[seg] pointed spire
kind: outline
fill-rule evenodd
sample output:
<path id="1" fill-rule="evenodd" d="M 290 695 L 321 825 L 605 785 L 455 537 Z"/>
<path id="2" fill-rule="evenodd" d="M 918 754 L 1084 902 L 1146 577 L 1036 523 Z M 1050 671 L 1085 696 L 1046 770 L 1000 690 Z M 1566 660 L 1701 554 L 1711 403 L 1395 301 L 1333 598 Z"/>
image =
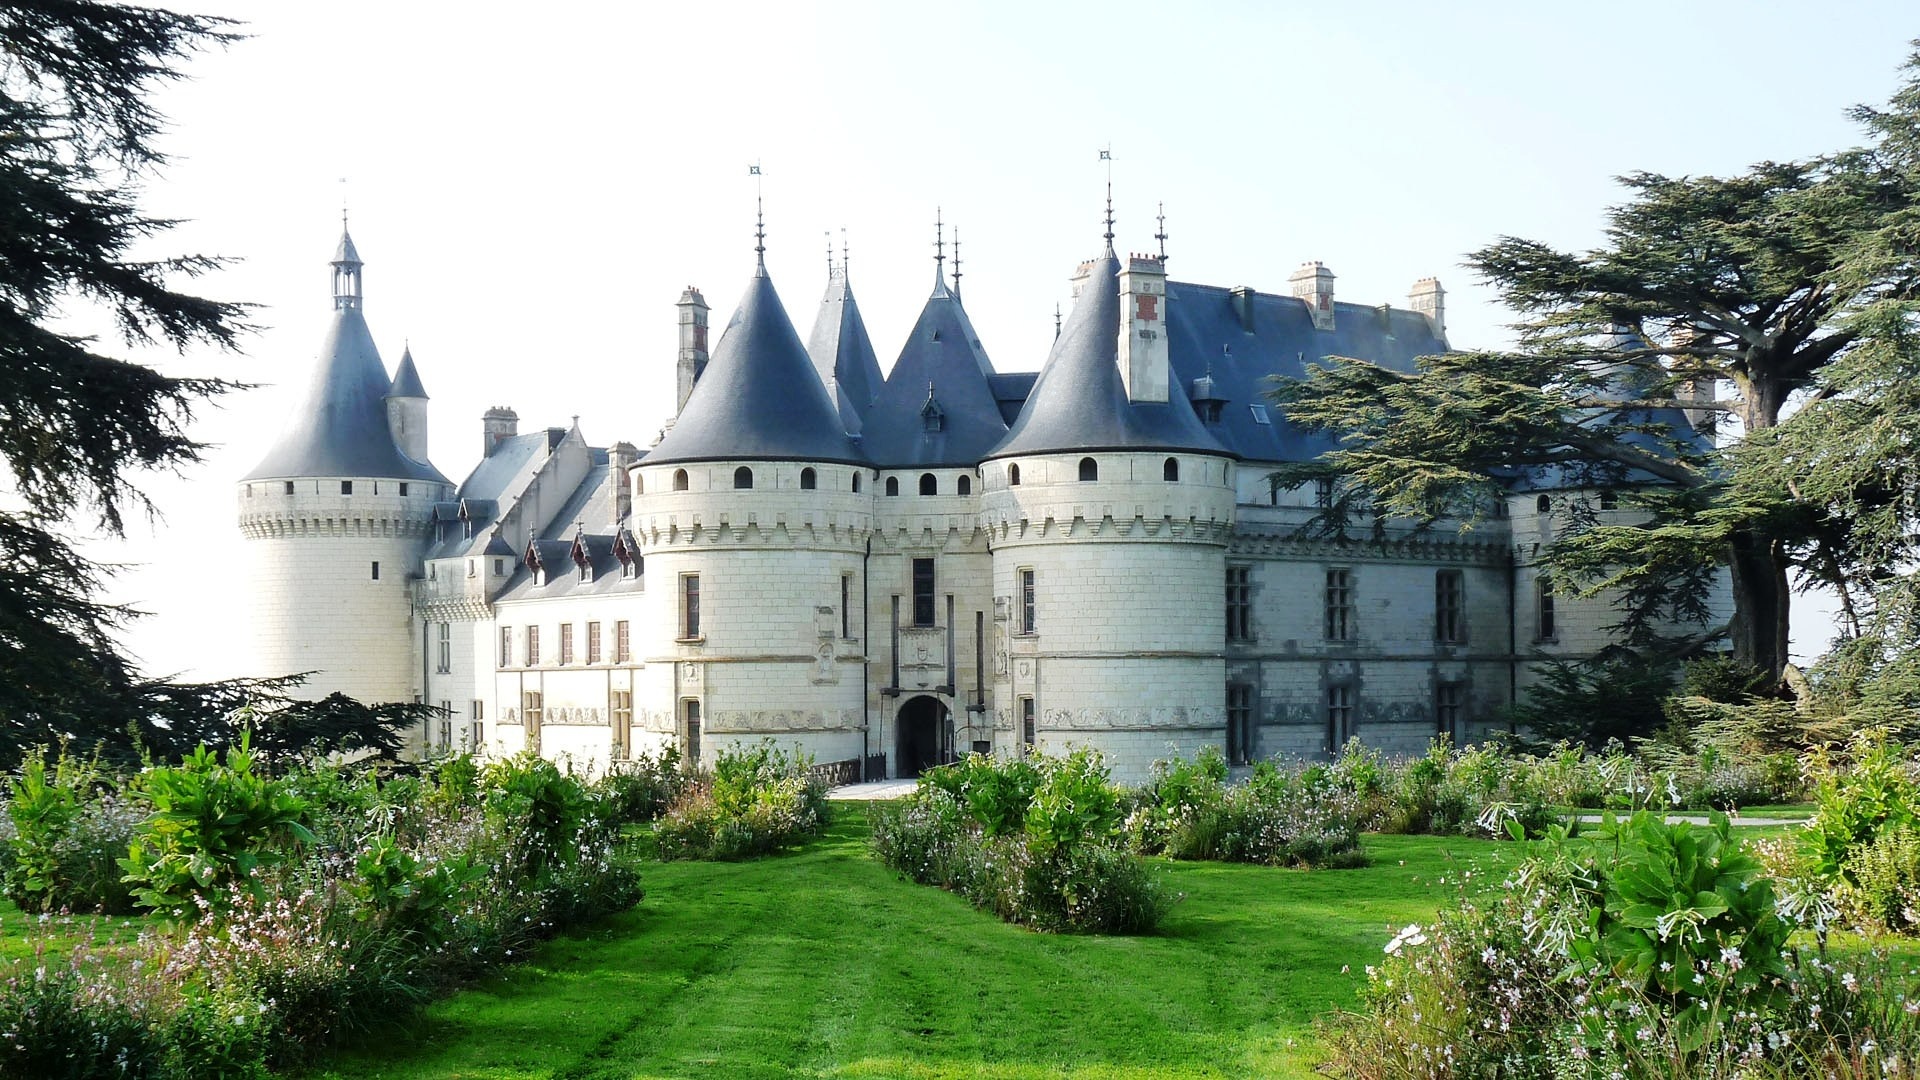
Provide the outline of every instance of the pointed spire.
<path id="1" fill-rule="evenodd" d="M 411 354 L 409 342 L 403 349 L 403 354 L 386 397 L 401 398 L 409 397 L 425 399 L 429 397 L 423 386 L 414 360 Z"/>
<path id="2" fill-rule="evenodd" d="M 363 307 L 363 263 L 348 231 L 347 210 L 342 210 L 342 233 L 331 263 L 333 270 L 333 298 L 335 309 L 358 308 Z"/>
<path id="3" fill-rule="evenodd" d="M 840 230 L 841 234 L 841 263 L 843 274 L 846 273 L 850 262 L 846 228 L 843 225 Z"/>
<path id="4" fill-rule="evenodd" d="M 761 194 L 756 190 L 756 225 L 755 232 L 756 244 L 754 250 L 756 254 L 756 277 L 767 277 L 764 256 L 765 249 L 764 240 L 765 233 L 764 224 L 763 201 Z M 757 165 L 754 172 L 758 175 Z"/>
<path id="5" fill-rule="evenodd" d="M 826 237 L 826 260 L 829 276 L 831 279 L 834 269 L 833 249 L 831 231 L 828 230 L 823 233 Z"/>
<path id="6" fill-rule="evenodd" d="M 1106 210 L 1104 219 L 1105 227 L 1104 238 L 1106 242 L 1105 255 L 1110 258 L 1116 257 L 1113 241 L 1115 236 L 1114 229 L 1114 217 L 1111 179 L 1109 175 L 1106 190 Z"/>
<path id="7" fill-rule="evenodd" d="M 1055 323 L 1055 340 L 1059 338 L 1062 327 L 1062 312 L 1060 304 L 1056 300 L 1056 308 L 1054 313 Z"/>
<path id="8" fill-rule="evenodd" d="M 936 207 L 936 253 L 935 257 L 937 277 L 943 276 L 944 250 L 944 242 L 942 212 L 940 207 Z"/>
<path id="9" fill-rule="evenodd" d="M 1158 231 L 1154 234 L 1159 246 L 1159 257 L 1163 264 L 1167 257 L 1166 250 L 1167 234 L 1165 228 L 1164 202 L 1160 202 L 1158 206 L 1158 210 L 1156 218 L 1158 225 Z"/>
<path id="10" fill-rule="evenodd" d="M 952 277 L 952 288 L 955 295 L 960 292 L 961 270 L 961 242 L 957 224 L 954 231 L 953 245 L 954 249 Z"/>

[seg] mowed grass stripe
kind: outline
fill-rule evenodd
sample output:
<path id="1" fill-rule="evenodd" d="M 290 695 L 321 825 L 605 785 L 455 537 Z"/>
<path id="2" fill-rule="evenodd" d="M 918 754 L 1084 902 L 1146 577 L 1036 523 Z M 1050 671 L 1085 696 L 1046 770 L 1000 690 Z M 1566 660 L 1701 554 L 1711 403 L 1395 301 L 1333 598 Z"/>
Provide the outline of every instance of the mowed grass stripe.
<path id="1" fill-rule="evenodd" d="M 794 854 L 744 864 L 648 863 L 644 904 L 583 934 L 545 944 L 528 964 L 433 1006 L 416 1022 L 344 1050 L 312 1070 L 326 1080 L 457 1078 L 469 1080 L 606 1080 L 649 1077 L 1186 1077 L 1309 1076 L 1316 1060 L 1312 1021 L 1349 1004 L 1393 927 L 1429 919 L 1469 864 L 1504 865 L 1516 849 L 1462 839 L 1367 837 L 1376 864 L 1363 870 L 1311 872 L 1213 864 L 1163 863 L 1167 885 L 1186 894 L 1157 935 L 1144 938 L 1056 937 L 1010 927 L 945 892 L 905 882 L 867 856 L 865 808 L 848 806 L 821 840 Z"/>

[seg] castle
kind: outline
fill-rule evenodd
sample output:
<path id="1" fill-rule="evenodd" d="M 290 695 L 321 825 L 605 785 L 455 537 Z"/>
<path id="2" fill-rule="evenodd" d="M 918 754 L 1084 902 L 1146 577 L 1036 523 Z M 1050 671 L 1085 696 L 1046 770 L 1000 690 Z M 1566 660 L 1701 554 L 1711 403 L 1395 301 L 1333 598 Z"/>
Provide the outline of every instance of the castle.
<path id="1" fill-rule="evenodd" d="M 1410 371 L 1416 357 L 1446 350 L 1444 291 L 1434 278 L 1415 283 L 1406 308 L 1335 301 L 1333 272 L 1312 262 L 1290 276 L 1287 296 L 1169 280 L 1163 256 L 1116 256 L 1109 222 L 1105 254 L 1078 267 L 1072 308 L 1040 373 L 997 373 L 939 259 L 925 309 L 884 377 L 842 264 L 833 267 L 809 338 L 802 342 L 759 257 L 743 297 L 710 352 L 708 306 L 693 287 L 679 298 L 676 414 L 652 448 L 591 445 L 576 425 L 521 432 L 510 408 L 486 412 L 481 460 L 457 486 L 427 460 L 428 395 L 409 350 L 390 377 L 363 315 L 362 261 L 345 229 L 333 261 L 333 320 L 304 404 L 238 491 L 239 523 L 248 540 L 254 674 L 313 671 L 305 693 L 437 704 L 445 714 L 415 734 L 417 751 L 534 752 L 594 765 L 672 746 L 699 762 L 724 745 L 774 738 L 849 776 L 909 776 L 959 753 L 1096 746 L 1123 779 L 1144 776 L 1153 759 L 1218 746 L 1231 760 L 1328 755 L 1353 737 L 1395 753 L 1419 753 L 1436 734 L 1470 742 L 1529 684 L 1541 656 L 1588 656 L 1608 641 L 1607 601 L 1555 595 L 1534 565 L 1574 481 L 1519 477 L 1495 515 L 1471 530 L 1385 525 L 1382 536 L 1339 545 L 1302 530 L 1330 491 L 1273 489 L 1272 465 L 1314 458 L 1331 443 L 1294 427 L 1263 397 L 1268 381 L 1338 354 Z"/>

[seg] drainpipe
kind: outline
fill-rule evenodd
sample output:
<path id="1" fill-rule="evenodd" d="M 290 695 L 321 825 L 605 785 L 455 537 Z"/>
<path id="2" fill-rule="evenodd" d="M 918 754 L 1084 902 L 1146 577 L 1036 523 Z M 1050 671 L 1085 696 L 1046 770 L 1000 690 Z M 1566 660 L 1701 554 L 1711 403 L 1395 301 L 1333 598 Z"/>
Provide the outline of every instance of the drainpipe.
<path id="1" fill-rule="evenodd" d="M 1507 555 L 1507 582 L 1509 594 L 1509 659 L 1507 664 L 1509 688 L 1509 710 L 1517 704 L 1517 667 L 1518 663 L 1517 648 L 1517 557 L 1511 545 Z M 1509 731 L 1515 730 L 1510 710 Z"/>
<path id="2" fill-rule="evenodd" d="M 870 701 L 870 662 L 869 647 L 871 639 L 869 621 L 869 567 L 872 543 L 870 535 L 866 540 L 862 563 L 861 579 L 862 679 L 862 706 L 863 714 L 861 775 L 864 780 L 879 779 L 866 775 L 871 754 L 871 734 L 873 711 Z"/>
<path id="3" fill-rule="evenodd" d="M 421 649 L 422 679 L 420 697 L 422 704 L 431 704 L 431 695 L 429 677 L 430 619 L 423 615 L 422 626 Z M 423 740 L 421 757 L 423 761 L 430 755 L 433 718 L 430 714 L 426 721 L 427 729 L 423 734 Z"/>

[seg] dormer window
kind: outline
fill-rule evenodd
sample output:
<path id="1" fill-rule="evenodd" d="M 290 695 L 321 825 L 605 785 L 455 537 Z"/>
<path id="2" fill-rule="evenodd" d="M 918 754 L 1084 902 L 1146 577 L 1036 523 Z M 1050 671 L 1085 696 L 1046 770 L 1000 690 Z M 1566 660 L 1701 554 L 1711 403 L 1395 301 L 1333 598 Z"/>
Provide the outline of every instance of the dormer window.
<path id="1" fill-rule="evenodd" d="M 944 411 L 935 399 L 933 385 L 929 382 L 928 389 L 928 395 L 920 412 L 924 431 L 928 433 L 936 433 L 944 430 Z M 939 340 L 936 332 L 935 341 Z"/>
<path id="2" fill-rule="evenodd" d="M 623 579 L 630 580 L 638 578 L 642 570 L 643 562 L 636 543 L 629 532 L 623 530 L 617 535 L 614 546 L 614 553 L 621 565 L 621 575 Z"/>
<path id="3" fill-rule="evenodd" d="M 591 553 L 583 536 L 577 535 L 571 549 L 570 555 L 576 566 L 579 580 L 584 582 L 592 579 L 592 562 Z"/>

